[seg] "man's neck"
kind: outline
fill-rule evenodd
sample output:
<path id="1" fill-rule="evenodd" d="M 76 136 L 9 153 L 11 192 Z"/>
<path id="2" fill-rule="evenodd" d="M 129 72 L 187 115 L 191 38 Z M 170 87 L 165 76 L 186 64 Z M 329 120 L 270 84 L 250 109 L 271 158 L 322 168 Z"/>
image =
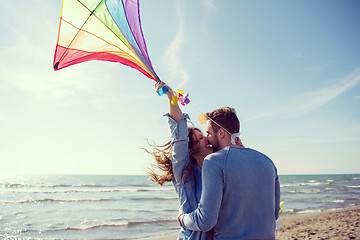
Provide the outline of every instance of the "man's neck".
<path id="1" fill-rule="evenodd" d="M 225 149 L 223 148 L 228 147 L 233 146 L 233 145 L 230 140 L 226 140 L 228 141 L 222 141 L 224 142 L 220 143 L 220 149 Z"/>
<path id="2" fill-rule="evenodd" d="M 229 146 L 230 147 L 245 148 L 245 147 L 242 143 L 240 139 L 237 142 L 236 140 L 236 144 L 232 144 L 231 141 L 231 140 L 224 141 L 224 143 L 222 144 L 220 144 L 220 149 L 222 149 Z"/>

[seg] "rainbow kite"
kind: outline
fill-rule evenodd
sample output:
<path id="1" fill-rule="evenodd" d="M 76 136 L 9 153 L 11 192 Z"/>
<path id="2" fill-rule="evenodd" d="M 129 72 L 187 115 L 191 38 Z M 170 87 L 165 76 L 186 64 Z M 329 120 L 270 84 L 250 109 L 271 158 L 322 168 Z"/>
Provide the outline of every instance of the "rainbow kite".
<path id="1" fill-rule="evenodd" d="M 57 42 L 53 64 L 55 70 L 59 70 L 68 66 L 87 61 L 94 60 L 101 60 L 114 62 L 118 62 L 136 69 L 155 81 L 160 81 L 153 68 L 148 54 L 141 26 L 139 8 L 139 0 L 62 0 L 61 14 Z"/>

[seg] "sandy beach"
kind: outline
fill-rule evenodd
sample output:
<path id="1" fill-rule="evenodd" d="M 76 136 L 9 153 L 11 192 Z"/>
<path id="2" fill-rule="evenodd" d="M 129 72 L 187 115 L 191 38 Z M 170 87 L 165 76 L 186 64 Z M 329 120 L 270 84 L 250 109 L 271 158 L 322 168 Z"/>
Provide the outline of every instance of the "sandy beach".
<path id="1" fill-rule="evenodd" d="M 280 220 L 282 224 L 279 231 L 277 233 L 277 239 L 281 240 L 294 239 L 360 239 L 360 208 L 354 208 L 350 209 L 323 212 L 322 213 L 298 215 L 284 216 L 280 216 Z M 152 240 L 176 240 L 177 234 L 168 236 L 152 238 Z"/>
<path id="2" fill-rule="evenodd" d="M 360 239 L 360 208 L 355 208 L 353 209 L 332 211 L 315 214 L 301 215 L 289 216 L 281 218 L 282 224 L 280 229 L 277 235 L 277 239 L 285 240 L 286 239 Z"/>

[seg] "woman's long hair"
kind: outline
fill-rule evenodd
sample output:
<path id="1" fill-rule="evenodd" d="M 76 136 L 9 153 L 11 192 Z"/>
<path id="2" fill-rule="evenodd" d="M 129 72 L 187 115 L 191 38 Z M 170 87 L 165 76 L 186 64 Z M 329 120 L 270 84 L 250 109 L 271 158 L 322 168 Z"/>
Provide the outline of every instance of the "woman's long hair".
<path id="1" fill-rule="evenodd" d="M 155 163 L 150 166 L 146 171 L 149 176 L 150 180 L 162 186 L 167 182 L 171 182 L 173 179 L 172 158 L 172 154 L 173 148 L 170 141 L 164 145 L 151 144 L 148 142 L 149 146 L 152 148 L 152 152 L 146 149 L 144 150 L 155 158 Z M 189 178 L 190 182 L 191 183 L 197 179 L 194 179 L 192 174 L 196 161 L 193 156 L 194 153 L 197 153 L 192 149 L 196 143 L 194 137 L 194 131 L 201 131 L 197 128 L 192 127 L 188 129 L 188 135 L 189 139 L 188 148 L 189 153 L 190 161 L 186 169 L 184 169 L 182 180 L 183 184 L 185 178 Z"/>

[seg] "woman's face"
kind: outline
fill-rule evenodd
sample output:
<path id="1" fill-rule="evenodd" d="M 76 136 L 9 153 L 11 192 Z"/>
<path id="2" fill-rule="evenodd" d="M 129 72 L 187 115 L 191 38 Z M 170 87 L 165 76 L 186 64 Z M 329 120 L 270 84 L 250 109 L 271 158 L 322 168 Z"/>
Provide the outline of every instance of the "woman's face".
<path id="1" fill-rule="evenodd" d="M 195 129 L 192 134 L 193 144 L 192 150 L 193 150 L 195 154 L 203 154 L 207 155 L 211 153 L 213 153 L 213 151 L 207 138 L 199 131 Z"/>

